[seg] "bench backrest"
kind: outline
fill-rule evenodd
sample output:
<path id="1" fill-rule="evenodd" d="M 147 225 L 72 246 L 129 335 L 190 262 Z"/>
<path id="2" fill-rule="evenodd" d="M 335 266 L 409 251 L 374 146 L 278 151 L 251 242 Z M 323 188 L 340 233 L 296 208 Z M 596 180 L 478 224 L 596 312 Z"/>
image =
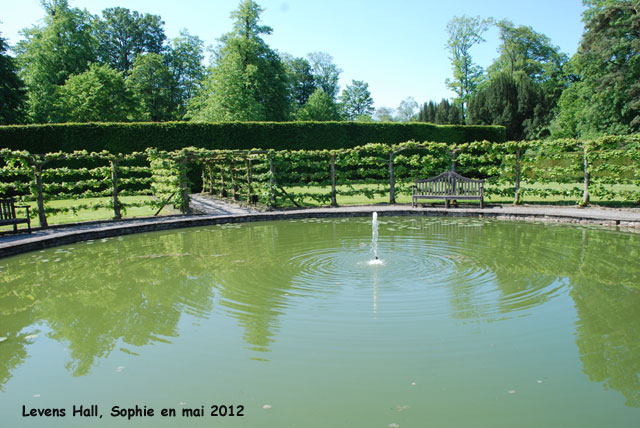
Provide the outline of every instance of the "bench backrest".
<path id="1" fill-rule="evenodd" d="M 16 218 L 15 209 L 15 201 L 12 199 L 0 199 L 0 220 L 12 220 Z"/>
<path id="2" fill-rule="evenodd" d="M 480 196 L 483 192 L 484 180 L 478 180 L 464 177 L 454 172 L 448 171 L 435 177 L 421 180 L 415 180 L 415 185 L 419 194 L 443 195 Z"/>

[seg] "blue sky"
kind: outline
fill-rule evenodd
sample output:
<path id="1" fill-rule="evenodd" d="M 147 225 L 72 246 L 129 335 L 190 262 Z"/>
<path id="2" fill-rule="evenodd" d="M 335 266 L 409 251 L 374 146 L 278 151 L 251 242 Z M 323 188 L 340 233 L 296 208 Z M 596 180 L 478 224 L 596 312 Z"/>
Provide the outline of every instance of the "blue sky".
<path id="1" fill-rule="evenodd" d="M 335 64 L 343 70 L 340 82 L 343 87 L 354 79 L 367 82 L 376 106 L 397 107 L 401 101 L 412 95 L 418 103 L 452 97 L 453 93 L 446 88 L 445 79 L 451 77 L 451 67 L 445 45 L 447 39 L 446 24 L 452 17 L 464 15 L 509 19 L 517 25 L 531 26 L 535 31 L 545 34 L 565 53 L 572 55 L 576 52 L 583 30 L 581 14 L 584 9 L 581 0 L 459 0 L 455 1 L 405 0 L 380 1 L 371 0 L 256 0 L 265 9 L 261 22 L 274 28 L 273 34 L 265 37 L 268 44 L 277 51 L 299 57 L 315 51 L 326 52 L 333 56 Z M 176 37 L 183 28 L 203 39 L 207 45 L 216 44 L 216 39 L 231 28 L 230 12 L 238 7 L 239 0 L 69 0 L 71 6 L 86 9 L 97 15 L 105 8 L 119 6 L 145 13 L 159 14 L 165 22 L 165 31 L 169 38 Z M 0 0 L 0 33 L 13 45 L 20 39 L 19 30 L 40 23 L 44 15 L 39 0 Z M 486 42 L 472 49 L 473 61 L 486 68 L 497 55 L 498 33 L 495 28 L 485 34 Z"/>

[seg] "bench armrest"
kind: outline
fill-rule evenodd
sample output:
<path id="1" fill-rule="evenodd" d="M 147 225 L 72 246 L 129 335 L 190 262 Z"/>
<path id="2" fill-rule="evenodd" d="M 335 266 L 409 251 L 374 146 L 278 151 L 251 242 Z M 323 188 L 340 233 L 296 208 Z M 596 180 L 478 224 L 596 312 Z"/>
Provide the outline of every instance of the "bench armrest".
<path id="1" fill-rule="evenodd" d="M 31 207 L 26 205 L 22 206 L 23 205 L 14 205 L 14 208 L 22 208 L 26 209 L 27 214 L 27 218 L 29 215 L 29 211 Z"/>

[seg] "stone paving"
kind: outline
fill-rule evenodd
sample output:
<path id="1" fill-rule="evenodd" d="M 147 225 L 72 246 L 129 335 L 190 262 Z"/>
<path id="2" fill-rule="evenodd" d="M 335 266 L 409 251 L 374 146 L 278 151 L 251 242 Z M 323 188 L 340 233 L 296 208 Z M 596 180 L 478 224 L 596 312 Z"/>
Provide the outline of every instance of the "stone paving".
<path id="1" fill-rule="evenodd" d="M 263 211 L 250 207 L 232 204 L 225 201 L 194 195 L 192 208 L 201 214 L 143 218 L 114 221 L 105 221 L 56 226 L 45 229 L 35 228 L 32 233 L 4 234 L 0 236 L 0 257 L 86 240 L 153 231 L 227 223 L 276 220 L 299 218 L 368 216 L 374 211 L 382 215 L 464 216 L 513 220 L 521 220 L 586 224 L 598 224 L 619 229 L 640 232 L 640 208 L 626 209 L 593 207 L 583 208 L 563 206 L 529 205 L 518 206 L 498 205 L 488 206 L 483 209 L 463 206 L 446 209 L 442 206 L 436 207 L 418 207 L 414 208 L 409 205 L 380 205 L 352 206 Z"/>

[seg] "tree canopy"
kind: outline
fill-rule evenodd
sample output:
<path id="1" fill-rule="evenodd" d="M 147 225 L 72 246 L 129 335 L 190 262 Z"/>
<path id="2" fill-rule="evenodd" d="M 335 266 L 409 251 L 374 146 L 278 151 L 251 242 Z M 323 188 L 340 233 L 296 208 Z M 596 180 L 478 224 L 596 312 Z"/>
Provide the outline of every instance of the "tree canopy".
<path id="1" fill-rule="evenodd" d="M 101 62 L 119 71 L 126 72 L 132 69 L 136 56 L 147 53 L 161 54 L 164 49 L 164 42 L 166 38 L 163 27 L 164 23 L 158 15 L 144 14 L 121 7 L 103 9 L 102 18 L 97 20 L 95 26 L 95 32 L 98 44 L 97 54 Z"/>
<path id="2" fill-rule="evenodd" d="M 447 86 L 455 92 L 457 97 L 454 101 L 462 106 L 462 111 L 463 117 L 466 117 L 466 108 L 470 98 L 481 79 L 483 71 L 481 67 L 473 62 L 470 51 L 473 46 L 485 41 L 482 36 L 488 29 L 493 19 L 483 19 L 476 17 L 460 16 L 462 17 L 454 17 L 447 25 L 447 31 L 449 35 L 446 45 L 446 47 L 450 54 L 449 58 L 452 62 L 453 79 L 446 79 Z"/>
<path id="3" fill-rule="evenodd" d="M 340 97 L 340 102 L 341 108 L 346 118 L 350 120 L 358 119 L 362 120 L 364 116 L 371 116 L 374 111 L 373 106 L 374 102 L 368 89 L 368 84 L 362 81 L 352 80 L 352 84 L 346 86 Z"/>
<path id="4" fill-rule="evenodd" d="M 43 26 L 35 26 L 21 31 L 25 39 L 18 42 L 16 49 L 20 76 L 26 84 L 28 97 L 27 105 L 29 118 L 35 122 L 49 122 L 53 120 L 54 105 L 56 98 L 56 87 L 63 85 L 70 76 L 86 71 L 90 63 L 96 61 L 96 41 L 93 35 L 92 18 L 88 12 L 69 7 L 67 0 L 55 0 L 43 4 L 47 13 Z"/>
<path id="5" fill-rule="evenodd" d="M 590 6 L 585 13 L 585 30 L 579 49 L 568 65 L 568 69 L 572 83 L 562 94 L 559 101 L 559 109 L 552 127 L 553 136 L 592 136 L 604 134 L 624 134 L 640 131 L 640 2 L 627 0 L 615 1 L 598 1 L 592 0 L 584 3 Z"/>
<path id="6" fill-rule="evenodd" d="M 58 91 L 58 100 L 56 104 L 56 121 L 61 122 L 119 122 L 132 120 L 137 110 L 137 103 L 132 92 L 127 88 L 122 73 L 115 70 L 106 65 L 99 65 L 94 62 L 87 71 L 70 77 Z"/>
<path id="7" fill-rule="evenodd" d="M 24 111 L 26 99 L 26 91 L 24 82 L 18 75 L 18 70 L 12 57 L 7 54 L 7 46 L 6 41 L 0 34 L 0 124 L 8 124 L 21 123 L 24 119 Z"/>
<path id="8" fill-rule="evenodd" d="M 211 69 L 208 81 L 190 110 L 190 117 L 195 120 L 220 121 L 281 121 L 287 119 L 289 112 L 289 104 L 286 72 L 278 54 L 265 43 L 260 35 L 272 33 L 271 27 L 259 25 L 262 8 L 251 0 L 246 0 L 230 15 L 234 21 L 232 31 L 221 38 L 221 43 L 216 52 L 215 64 Z"/>
<path id="9" fill-rule="evenodd" d="M 452 17 L 446 28 L 446 46 L 453 73 L 446 83 L 455 96 L 438 102 L 407 98 L 394 108 L 380 106 L 374 111 L 370 88 L 364 80 L 353 79 L 342 89 L 340 83 L 341 70 L 328 52 L 316 51 L 299 58 L 271 49 L 266 40 L 274 30 L 261 22 L 263 10 L 254 0 L 241 0 L 230 16 L 232 29 L 218 39 L 209 67 L 204 67 L 204 41 L 184 30 L 175 38 L 168 41 L 161 16 L 117 7 L 105 8 L 99 16 L 69 5 L 69 0 L 40 0 L 45 18 L 35 26 L 21 30 L 22 38 L 12 50 L 0 36 L 0 124 L 78 121 L 166 121 L 173 120 L 218 121 L 355 120 L 397 121 L 422 121 L 440 124 L 494 124 L 506 126 L 508 138 L 582 137 L 640 132 L 640 0 L 584 0 L 584 32 L 577 52 L 570 60 L 546 35 L 504 19 L 462 16 Z M 473 61 L 472 52 L 493 24 L 499 32 L 498 57 L 485 68 Z"/>

